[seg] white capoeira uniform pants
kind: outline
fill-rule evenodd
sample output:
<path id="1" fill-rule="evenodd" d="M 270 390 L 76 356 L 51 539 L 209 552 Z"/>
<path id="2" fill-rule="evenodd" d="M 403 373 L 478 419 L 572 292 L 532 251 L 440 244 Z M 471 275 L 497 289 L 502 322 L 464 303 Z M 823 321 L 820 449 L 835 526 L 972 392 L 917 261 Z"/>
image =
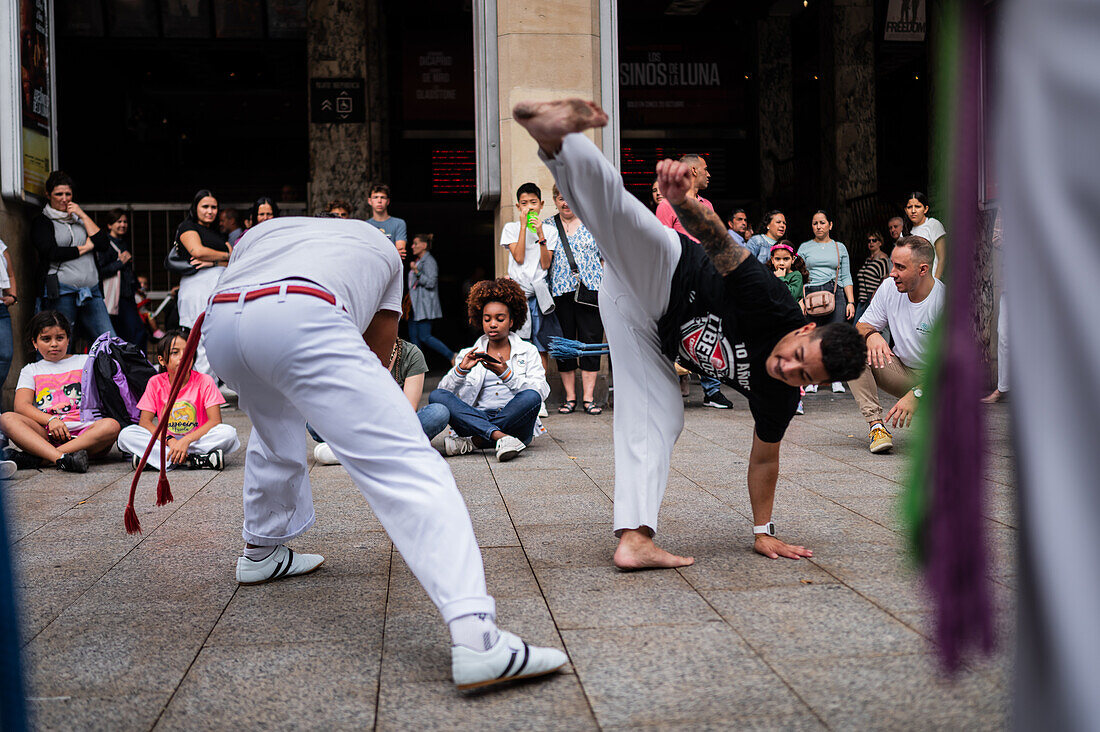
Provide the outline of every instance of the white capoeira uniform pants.
<path id="1" fill-rule="evenodd" d="M 615 465 L 614 531 L 644 527 L 656 532 L 659 508 L 666 488 L 673 447 L 684 425 L 683 402 L 673 364 L 661 351 L 656 324 L 667 308 L 673 274 L 682 254 L 678 234 L 664 226 L 638 199 L 626 191 L 619 175 L 590 140 L 582 134 L 566 135 L 560 152 L 551 159 L 539 151 L 565 200 L 595 237 L 604 260 L 604 277 L 599 296 L 600 311 L 610 348 L 615 377 L 614 443 Z"/>
<path id="2" fill-rule="evenodd" d="M 432 448 L 401 388 L 367 345 L 348 313 L 315 296 L 285 293 L 244 302 L 211 304 L 203 328 L 210 361 L 216 371 L 239 395 L 239 404 L 254 424 L 245 455 L 243 540 L 258 546 L 275 546 L 303 534 L 315 521 L 307 464 L 306 421 L 324 437 L 390 536 L 393 543 L 447 621 L 473 613 L 495 614 L 494 600 L 487 594 L 482 560 L 465 503 L 441 455 Z"/>
<path id="3" fill-rule="evenodd" d="M 181 327 L 191 328 L 201 313 L 205 311 L 209 299 L 225 271 L 225 267 L 214 266 L 198 270 L 195 274 L 181 277 L 177 305 L 179 316 L 179 323 Z M 210 376 L 217 381 L 219 377 L 209 363 L 204 343 L 200 340 L 194 358 L 193 369 Z"/>
<path id="4" fill-rule="evenodd" d="M 205 454 L 219 449 L 223 450 L 225 455 L 232 454 L 241 446 L 235 427 L 221 422 L 188 446 L 188 455 Z M 153 434 L 139 425 L 130 425 L 120 431 L 117 441 L 118 448 L 125 453 L 142 456 Z M 160 441 L 158 440 L 149 455 L 147 464 L 154 469 L 160 469 Z M 169 464 L 168 470 L 177 466 Z"/>
<path id="5" fill-rule="evenodd" d="M 1075 0 L 1012 0 L 999 9 L 1002 30 L 997 67 L 1002 107 L 998 175 L 1002 197 L 1006 290 L 1014 298 L 1008 313 L 1009 359 L 1014 377 L 1011 403 L 1019 489 L 1018 613 L 1019 623 L 1013 726 L 1017 729 L 1100 730 L 1100 695 L 1096 678 L 1100 664 L 1100 587 L 1095 547 L 1100 518 L 1100 452 L 1097 448 L 1097 415 L 1100 410 L 1100 335 L 1092 280 L 1100 270 L 1100 229 L 1096 226 L 1100 200 L 1100 149 L 1095 123 L 1100 113 L 1100 3 Z M 1085 275 L 1085 286 L 1076 279 L 1077 272 Z"/>

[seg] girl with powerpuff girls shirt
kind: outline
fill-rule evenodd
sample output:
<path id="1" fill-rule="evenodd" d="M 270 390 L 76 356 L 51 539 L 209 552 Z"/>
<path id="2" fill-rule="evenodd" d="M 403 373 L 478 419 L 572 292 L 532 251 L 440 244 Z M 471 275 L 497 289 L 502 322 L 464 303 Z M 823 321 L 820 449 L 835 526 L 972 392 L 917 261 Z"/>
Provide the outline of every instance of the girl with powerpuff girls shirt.
<path id="1" fill-rule="evenodd" d="M 0 428 L 18 450 L 8 450 L 7 458 L 14 461 L 21 468 L 38 468 L 44 463 L 69 472 L 83 473 L 88 471 L 89 456 L 100 456 L 110 450 L 120 432 L 120 424 L 111 417 L 84 423 L 80 420 L 81 392 L 81 378 L 87 354 L 69 354 L 71 325 L 64 315 L 55 311 L 43 311 L 33 317 L 28 327 L 26 338 L 43 359 L 27 365 L 20 372 L 14 402 L 15 409 L 0 416 Z"/>

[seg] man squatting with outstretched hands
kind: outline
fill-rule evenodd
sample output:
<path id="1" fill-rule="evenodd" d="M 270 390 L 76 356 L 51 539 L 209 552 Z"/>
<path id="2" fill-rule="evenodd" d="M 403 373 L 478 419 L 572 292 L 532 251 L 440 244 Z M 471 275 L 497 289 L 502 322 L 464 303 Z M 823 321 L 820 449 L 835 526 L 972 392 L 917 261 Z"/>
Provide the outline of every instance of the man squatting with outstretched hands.
<path id="1" fill-rule="evenodd" d="M 782 438 L 799 402 L 799 386 L 855 379 L 865 366 L 866 349 L 855 328 L 845 323 L 817 327 L 806 320 L 784 284 L 731 238 L 718 216 L 688 195 L 693 180 L 689 166 L 668 159 L 657 165 L 658 185 L 684 226 L 699 242 L 662 226 L 653 213 L 625 189 L 619 175 L 582 131 L 606 125 L 608 116 L 593 102 L 576 99 L 516 105 L 512 117 L 538 141 L 540 157 L 552 173 L 561 194 L 597 239 L 606 264 L 599 302 L 616 376 L 614 529 L 620 540 L 612 561 L 621 569 L 687 566 L 695 559 L 673 555 L 654 544 L 658 511 L 665 491 L 673 446 L 683 427 L 683 406 L 673 362 L 720 380 L 747 397 L 755 424 L 748 470 L 748 486 L 754 522 L 754 550 L 767 557 L 796 559 L 813 556 L 811 550 L 779 540 L 771 520 Z"/>

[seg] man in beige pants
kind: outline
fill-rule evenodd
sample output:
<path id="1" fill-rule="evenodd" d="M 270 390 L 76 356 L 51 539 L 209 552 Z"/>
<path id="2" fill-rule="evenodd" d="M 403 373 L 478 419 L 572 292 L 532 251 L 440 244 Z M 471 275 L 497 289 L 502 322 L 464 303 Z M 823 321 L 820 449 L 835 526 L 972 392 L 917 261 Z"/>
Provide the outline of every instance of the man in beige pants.
<path id="1" fill-rule="evenodd" d="M 856 327 L 867 344 L 868 366 L 857 380 L 848 383 L 869 428 L 869 450 L 875 454 L 889 451 L 893 446 L 891 434 L 885 426 L 878 394 L 879 387 L 900 399 L 886 414 L 885 421 L 896 427 L 908 427 L 922 395 L 920 386 L 927 338 L 943 307 L 945 286 L 932 275 L 931 268 L 935 253 L 933 246 L 922 237 L 910 236 L 899 240 L 891 254 L 892 266 L 888 279 L 882 282 Z M 894 340 L 893 351 L 880 331 L 888 326 Z"/>

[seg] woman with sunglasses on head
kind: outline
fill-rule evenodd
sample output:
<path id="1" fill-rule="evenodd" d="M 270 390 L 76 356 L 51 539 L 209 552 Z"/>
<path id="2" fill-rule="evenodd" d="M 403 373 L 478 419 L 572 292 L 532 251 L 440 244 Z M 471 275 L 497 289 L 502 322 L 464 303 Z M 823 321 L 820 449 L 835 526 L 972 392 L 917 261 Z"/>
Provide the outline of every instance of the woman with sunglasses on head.
<path id="1" fill-rule="evenodd" d="M 855 276 L 857 288 L 857 300 L 854 321 L 858 322 L 868 307 L 875 292 L 887 276 L 891 267 L 890 258 L 884 249 L 886 245 L 883 236 L 876 230 L 869 230 L 866 235 L 865 240 L 869 255 Z"/>

